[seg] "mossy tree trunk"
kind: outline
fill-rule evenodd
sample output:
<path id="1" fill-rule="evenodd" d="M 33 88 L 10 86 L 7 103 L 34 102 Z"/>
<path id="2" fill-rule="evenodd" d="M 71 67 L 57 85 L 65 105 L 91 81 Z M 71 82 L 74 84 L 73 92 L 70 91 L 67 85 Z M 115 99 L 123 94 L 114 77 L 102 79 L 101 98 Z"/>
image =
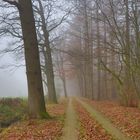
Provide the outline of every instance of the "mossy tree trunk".
<path id="1" fill-rule="evenodd" d="M 43 89 L 41 72 L 38 45 L 36 31 L 34 17 L 33 13 L 32 4 L 31 0 L 19 0 L 19 11 L 22 29 L 23 35 L 24 44 L 25 54 L 26 70 L 27 74 L 28 90 L 28 96 L 29 110 L 29 114 L 31 118 L 41 118 L 46 116 L 47 115 L 45 105 Z"/>

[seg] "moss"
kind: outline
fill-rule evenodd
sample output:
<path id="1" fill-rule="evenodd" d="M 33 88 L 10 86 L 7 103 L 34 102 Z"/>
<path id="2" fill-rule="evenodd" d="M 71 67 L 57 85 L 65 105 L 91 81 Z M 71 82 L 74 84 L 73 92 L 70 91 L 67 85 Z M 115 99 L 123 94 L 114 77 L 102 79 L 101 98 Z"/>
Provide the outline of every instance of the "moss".
<path id="1" fill-rule="evenodd" d="M 25 116 L 27 116 L 28 109 L 27 108 L 27 100 L 25 100 L 18 98 L 1 98 L 0 101 L 0 123 L 1 127 L 6 127 L 12 124 L 13 123 L 18 121 L 22 119 L 25 119 Z"/>
<path id="2" fill-rule="evenodd" d="M 40 114 L 40 118 L 43 119 L 51 119 L 52 117 L 46 112 L 41 112 Z"/>

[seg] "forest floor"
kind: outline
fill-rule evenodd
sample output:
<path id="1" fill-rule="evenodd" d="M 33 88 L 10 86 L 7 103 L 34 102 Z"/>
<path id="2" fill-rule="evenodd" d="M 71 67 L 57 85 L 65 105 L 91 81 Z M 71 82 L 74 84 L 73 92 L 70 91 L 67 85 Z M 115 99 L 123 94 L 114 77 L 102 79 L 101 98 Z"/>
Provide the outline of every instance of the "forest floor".
<path id="1" fill-rule="evenodd" d="M 140 110 L 136 108 L 123 107 L 116 103 L 108 101 L 101 101 L 99 102 L 86 99 L 72 98 L 67 99 L 69 100 L 61 100 L 58 104 L 54 104 L 47 105 L 47 110 L 52 117 L 52 119 L 46 120 L 29 120 L 25 119 L 13 124 L 7 128 L 3 129 L 0 134 L 0 140 L 140 140 Z M 0 114 L 1 117 L 1 111 Z"/>

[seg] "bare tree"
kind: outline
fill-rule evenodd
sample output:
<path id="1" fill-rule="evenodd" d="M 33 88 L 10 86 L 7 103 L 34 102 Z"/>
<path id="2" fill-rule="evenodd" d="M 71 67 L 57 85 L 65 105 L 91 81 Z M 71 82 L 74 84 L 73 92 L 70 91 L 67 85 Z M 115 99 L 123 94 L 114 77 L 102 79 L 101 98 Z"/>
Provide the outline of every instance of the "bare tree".
<path id="1" fill-rule="evenodd" d="M 26 66 L 27 75 L 28 87 L 28 95 L 29 111 L 30 117 L 37 118 L 43 118 L 47 116 L 48 118 L 48 114 L 46 112 L 44 97 L 42 82 L 41 71 L 40 67 L 39 54 L 37 38 L 35 24 L 32 6 L 32 1 L 20 0 L 17 2 L 15 1 L 3 0 L 8 3 L 14 5 L 18 8 L 19 12 L 22 30 L 24 43 L 25 56 Z"/>

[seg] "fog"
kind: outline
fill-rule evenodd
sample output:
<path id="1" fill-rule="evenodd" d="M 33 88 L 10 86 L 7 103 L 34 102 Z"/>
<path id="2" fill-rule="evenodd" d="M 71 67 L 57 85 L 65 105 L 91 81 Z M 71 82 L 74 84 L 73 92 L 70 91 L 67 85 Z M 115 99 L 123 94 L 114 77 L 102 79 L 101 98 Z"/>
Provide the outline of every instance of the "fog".
<path id="1" fill-rule="evenodd" d="M 67 79 L 66 83 L 67 81 L 67 91 L 68 95 L 73 96 L 78 96 L 80 92 L 79 86 L 78 85 L 78 81 L 76 80 L 79 80 L 75 77 L 71 79 Z"/>
<path id="2" fill-rule="evenodd" d="M 25 67 L 22 66 L 17 68 L 13 66 L 7 67 L 5 67 L 5 66 L 10 65 L 17 64 L 15 65 L 19 65 L 23 62 L 19 61 L 15 61 L 14 56 L 14 55 L 7 54 L 2 57 L 0 57 L 0 97 L 23 97 L 27 96 L 28 93 L 27 86 L 26 72 Z M 78 79 L 75 77 L 71 78 L 67 78 L 66 84 L 67 82 L 67 89 L 68 95 L 76 95 L 79 93 L 79 89 L 77 83 L 79 82 L 75 81 Z M 56 86 L 56 92 L 59 94 L 63 96 L 64 94 L 62 82 L 59 78 L 55 78 Z M 2 50 L 4 48 L 8 47 L 8 45 L 10 41 L 9 39 L 1 39 L 0 42 L 0 50 Z M 46 95 L 46 90 L 45 93 Z M 4 68 L 3 67 L 4 65 Z"/>
<path id="3" fill-rule="evenodd" d="M 0 57 L 0 67 L 6 66 L 4 68 L 0 68 L 0 97 L 23 97 L 27 96 L 27 85 L 26 74 L 25 67 L 20 67 L 16 68 L 12 66 L 13 67 L 10 67 L 6 68 L 7 65 L 18 64 L 22 62 L 16 62 L 11 54 L 7 54 L 2 57 Z M 8 46 L 8 39 L 1 39 L 0 42 L 0 50 Z"/>
<path id="4" fill-rule="evenodd" d="M 16 64 L 18 65 L 22 63 L 23 62 L 18 61 L 18 63 L 13 57 L 13 55 L 9 54 L 7 54 L 2 57 L 1 58 L 1 53 L 0 55 L 0 97 L 12 97 L 27 96 L 28 91 L 27 89 L 27 85 L 26 72 L 25 67 L 20 67 L 16 69 L 17 68 L 11 67 L 6 68 L 8 67 L 3 68 L 3 66 L 11 65 Z M 73 92 L 79 92 L 75 89 L 77 89 L 75 82 L 75 80 L 67 79 L 67 89 L 69 92 L 69 94 L 76 94 Z M 14 38 L 10 37 L 6 37 L 6 39 L 4 39 L 0 38 L 0 50 L 2 50 L 8 46 L 13 40 L 12 39 Z M 63 86 L 60 79 L 55 81 L 56 85 L 57 94 L 58 93 L 61 95 L 63 95 Z M 62 17 L 61 13 L 62 14 L 60 9 L 58 9 L 57 16 L 58 19 Z M 2 12 L 3 13 L 7 12 L 5 8 Z M 61 6 L 62 4 L 62 0 L 60 3 Z M 47 92 L 46 91 L 45 89 L 45 95 Z M 66 8 L 67 6 L 69 7 L 68 5 L 64 7 Z M 65 1 L 63 1 L 63 3 L 65 3 Z M 56 16 L 55 14 L 52 16 Z M 10 39 L 12 40 L 12 41 L 10 41 Z M 58 84 L 61 83 L 60 85 Z M 14 47 L 13 45 L 12 47 Z M 66 4 L 63 4 L 64 5 Z"/>
<path id="5" fill-rule="evenodd" d="M 2 97 L 6 97 L 10 96 L 10 97 L 27 96 L 27 87 L 25 74 L 24 70 L 20 69 L 21 70 L 17 70 L 14 74 L 9 73 L 7 70 L 7 72 L 0 70 L 0 96 Z"/>

